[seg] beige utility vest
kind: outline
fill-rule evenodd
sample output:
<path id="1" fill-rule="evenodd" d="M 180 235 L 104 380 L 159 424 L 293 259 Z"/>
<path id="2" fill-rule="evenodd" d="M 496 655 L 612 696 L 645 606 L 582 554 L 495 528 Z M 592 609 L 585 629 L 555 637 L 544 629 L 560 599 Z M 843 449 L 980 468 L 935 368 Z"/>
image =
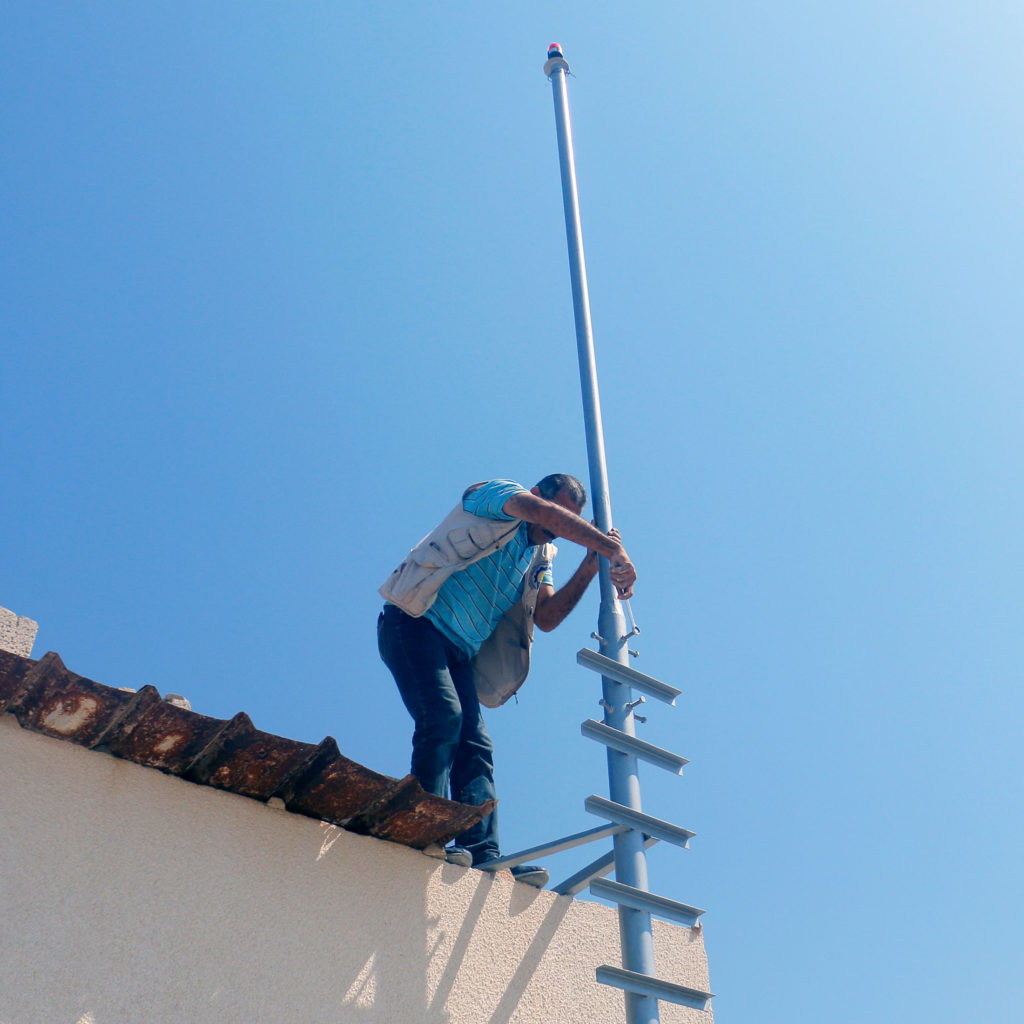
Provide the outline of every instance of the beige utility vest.
<path id="1" fill-rule="evenodd" d="M 381 596 L 413 617 L 420 617 L 431 607 L 442 584 L 454 573 L 499 550 L 514 537 L 523 521 L 499 521 L 467 513 L 460 502 L 435 529 L 419 542 L 379 589 Z M 516 693 L 528 676 L 534 625 L 534 613 L 542 576 L 550 566 L 557 549 L 553 544 L 539 545 L 525 579 L 522 598 L 504 615 L 472 661 L 474 680 L 481 703 L 488 707 L 499 707 Z"/>

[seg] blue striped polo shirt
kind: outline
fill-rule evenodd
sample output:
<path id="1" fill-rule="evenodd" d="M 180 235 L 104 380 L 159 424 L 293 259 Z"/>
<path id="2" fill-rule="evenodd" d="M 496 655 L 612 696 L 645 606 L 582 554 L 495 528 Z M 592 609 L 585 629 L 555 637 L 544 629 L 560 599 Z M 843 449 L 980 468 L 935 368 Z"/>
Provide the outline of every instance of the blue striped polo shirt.
<path id="1" fill-rule="evenodd" d="M 528 524 L 524 521 L 513 538 L 499 550 L 455 573 L 442 584 L 434 602 L 425 614 L 441 633 L 472 658 L 484 641 L 491 635 L 501 618 L 522 596 L 525 578 L 537 548 L 528 540 Z M 492 480 L 463 498 L 463 509 L 468 513 L 500 521 L 514 521 L 516 517 L 506 514 L 501 508 L 510 497 L 528 490 L 511 480 Z M 553 575 L 549 568 L 539 582 L 553 585 Z"/>

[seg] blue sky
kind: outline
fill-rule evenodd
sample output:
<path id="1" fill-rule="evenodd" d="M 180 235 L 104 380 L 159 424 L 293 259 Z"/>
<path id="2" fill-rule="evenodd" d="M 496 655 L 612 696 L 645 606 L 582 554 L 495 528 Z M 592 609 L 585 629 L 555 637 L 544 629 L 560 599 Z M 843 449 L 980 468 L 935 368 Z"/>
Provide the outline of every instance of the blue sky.
<path id="1" fill-rule="evenodd" d="M 332 734 L 348 756 L 396 777 L 407 770 L 410 724 L 375 649 L 376 585 L 472 480 L 586 470 L 550 87 L 541 71 L 548 42 L 560 39 L 574 72 L 570 92 L 614 516 L 638 567 L 639 668 L 684 690 L 675 710 L 651 704 L 643 736 L 692 759 L 682 780 L 644 772 L 645 809 L 698 832 L 688 852 L 661 846 L 650 853 L 652 888 L 707 909 L 705 932 L 718 1021 L 1015 1021 L 1024 992 L 1021 950 L 1022 506 L 1022 33 L 1024 17 L 1014 5 L 889 2 L 838 9 L 799 3 L 477 5 L 473 4 L 4 4 L 2 255 L 4 485 L 0 604 L 41 622 L 36 654 L 56 649 L 73 670 L 105 683 L 185 693 L 199 712 L 224 718 L 245 709 L 260 728 L 311 742 Z M 596 623 L 596 590 L 557 633 L 540 638 L 521 702 L 491 713 L 506 850 L 591 827 L 582 800 L 606 789 L 603 750 L 578 735 L 581 720 L 599 715 L 597 679 L 574 663 Z M 565 579 L 579 556 L 565 543 L 556 570 Z M 556 878 L 577 866 L 569 853 L 550 865 Z"/>

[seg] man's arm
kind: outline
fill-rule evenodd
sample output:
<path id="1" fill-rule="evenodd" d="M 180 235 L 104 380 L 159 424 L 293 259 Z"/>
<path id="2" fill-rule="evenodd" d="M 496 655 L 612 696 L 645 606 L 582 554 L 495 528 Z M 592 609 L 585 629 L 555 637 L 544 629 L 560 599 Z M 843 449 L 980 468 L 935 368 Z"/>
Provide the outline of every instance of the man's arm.
<path id="1" fill-rule="evenodd" d="M 537 627 L 545 632 L 549 632 L 557 627 L 568 615 L 578 603 L 598 570 L 598 558 L 596 552 L 590 550 L 587 554 L 571 578 L 556 591 L 550 584 L 542 584 L 534 613 L 534 620 Z"/>
<path id="2" fill-rule="evenodd" d="M 507 514 L 538 525 L 555 537 L 561 537 L 574 542 L 608 558 L 610 565 L 610 576 L 620 598 L 627 599 L 633 595 L 633 585 L 636 579 L 636 571 L 622 544 L 617 531 L 607 535 L 570 510 L 525 490 L 512 496 L 504 503 L 503 511 Z"/>

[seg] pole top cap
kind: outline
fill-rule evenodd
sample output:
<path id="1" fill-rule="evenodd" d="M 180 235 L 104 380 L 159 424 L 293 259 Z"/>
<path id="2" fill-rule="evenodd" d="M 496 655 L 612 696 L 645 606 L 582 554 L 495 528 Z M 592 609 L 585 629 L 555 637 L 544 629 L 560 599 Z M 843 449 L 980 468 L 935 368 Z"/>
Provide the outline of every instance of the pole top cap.
<path id="1" fill-rule="evenodd" d="M 546 76 L 550 78 L 554 70 L 561 70 L 566 73 L 570 72 L 569 66 L 564 57 L 560 43 L 554 42 L 549 45 L 547 52 L 548 59 L 544 66 L 544 72 Z"/>

